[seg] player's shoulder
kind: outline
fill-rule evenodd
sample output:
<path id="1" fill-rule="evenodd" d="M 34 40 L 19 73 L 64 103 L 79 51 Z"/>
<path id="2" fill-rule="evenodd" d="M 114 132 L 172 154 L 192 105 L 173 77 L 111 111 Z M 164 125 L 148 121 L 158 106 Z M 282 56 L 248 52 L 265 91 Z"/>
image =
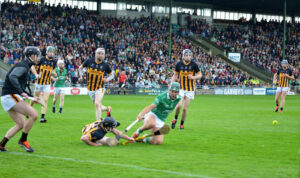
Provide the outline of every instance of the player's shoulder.
<path id="1" fill-rule="evenodd" d="M 163 99 L 167 98 L 168 94 L 168 91 L 165 91 L 163 92 L 157 96 L 159 99 Z"/>
<path id="2" fill-rule="evenodd" d="M 30 68 L 31 65 L 28 60 L 23 60 L 21 61 L 14 66 L 16 67 L 21 67 Z"/>
<path id="3" fill-rule="evenodd" d="M 46 56 L 42 56 L 40 59 L 40 63 L 41 62 L 46 60 Z"/>
<path id="4" fill-rule="evenodd" d="M 181 60 L 179 60 L 175 62 L 175 65 L 183 65 L 183 61 Z"/>

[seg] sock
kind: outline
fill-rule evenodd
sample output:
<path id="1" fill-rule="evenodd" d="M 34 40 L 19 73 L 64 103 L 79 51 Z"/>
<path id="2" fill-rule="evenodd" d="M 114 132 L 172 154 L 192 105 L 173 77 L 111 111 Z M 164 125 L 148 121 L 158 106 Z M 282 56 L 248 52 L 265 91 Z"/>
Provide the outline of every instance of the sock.
<path id="1" fill-rule="evenodd" d="M 175 115 L 175 120 L 179 119 L 178 118 L 178 115 Z"/>
<path id="2" fill-rule="evenodd" d="M 283 107 L 281 107 L 280 110 L 283 111 Z"/>
<path id="3" fill-rule="evenodd" d="M 137 134 L 141 134 L 143 132 L 140 127 L 136 132 Z"/>
<path id="4" fill-rule="evenodd" d="M 55 104 L 53 104 L 54 109 L 55 108 Z"/>
<path id="5" fill-rule="evenodd" d="M 64 108 L 60 107 L 59 110 L 59 112 L 62 112 L 62 109 Z"/>
<path id="6" fill-rule="evenodd" d="M 41 118 L 44 118 L 45 116 L 45 114 L 41 114 Z"/>
<path id="7" fill-rule="evenodd" d="M 144 143 L 149 143 L 150 137 L 148 137 L 144 139 L 143 140 Z"/>
<path id="8" fill-rule="evenodd" d="M 26 133 L 22 132 L 22 135 L 20 141 L 22 142 L 27 141 L 27 137 L 28 133 Z"/>
<path id="9" fill-rule="evenodd" d="M 0 143 L 0 146 L 5 147 L 5 146 L 9 139 L 5 137 L 4 137 Z"/>
<path id="10" fill-rule="evenodd" d="M 280 104 L 276 104 L 277 108 L 279 105 Z"/>
<path id="11" fill-rule="evenodd" d="M 184 121 L 181 121 L 181 125 L 185 124 L 184 123 Z"/>

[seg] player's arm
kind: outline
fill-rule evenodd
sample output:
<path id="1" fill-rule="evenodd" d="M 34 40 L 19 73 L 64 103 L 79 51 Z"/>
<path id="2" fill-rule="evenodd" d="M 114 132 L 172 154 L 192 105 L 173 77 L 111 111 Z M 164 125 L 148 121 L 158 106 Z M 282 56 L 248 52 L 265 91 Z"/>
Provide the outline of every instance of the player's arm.
<path id="1" fill-rule="evenodd" d="M 172 77 L 171 83 L 174 82 L 176 82 L 178 79 L 178 72 L 174 71 L 174 73 Z"/>
<path id="2" fill-rule="evenodd" d="M 55 70 L 52 70 L 52 75 L 55 77 L 57 77 L 57 74 Z"/>
<path id="3" fill-rule="evenodd" d="M 108 65 L 105 71 L 108 75 L 107 77 L 103 79 L 104 82 L 108 82 L 114 78 L 114 73 Z"/>
<path id="4" fill-rule="evenodd" d="M 286 76 L 286 77 L 292 80 L 295 80 L 294 75 L 293 77 L 292 71 L 289 71 L 289 73 L 284 75 Z"/>
<path id="5" fill-rule="evenodd" d="M 56 81 L 59 79 L 53 76 L 51 76 L 51 80 L 56 82 Z"/>
<path id="6" fill-rule="evenodd" d="M 175 66 L 174 74 L 173 75 L 171 80 L 171 84 L 173 82 L 176 82 L 178 79 L 179 74 L 180 70 L 180 67 L 178 62 Z"/>
<path id="7" fill-rule="evenodd" d="M 101 145 L 103 144 L 99 143 L 92 142 L 90 138 L 91 138 L 90 134 L 86 134 L 88 135 L 84 135 L 81 137 L 81 141 L 82 141 L 89 145 L 94 146 L 103 146 Z"/>
<path id="8" fill-rule="evenodd" d="M 273 84 L 276 84 L 277 82 L 277 73 L 275 73 L 273 77 Z"/>
<path id="9" fill-rule="evenodd" d="M 114 78 L 114 75 L 112 71 L 107 77 L 103 79 L 104 82 L 108 82 Z"/>
<path id="10" fill-rule="evenodd" d="M 85 60 L 82 64 L 83 65 L 80 65 L 79 69 L 78 67 L 79 81 L 82 81 L 83 71 L 84 73 L 83 69 L 87 67 L 88 65 L 89 67 L 89 60 Z"/>
<path id="11" fill-rule="evenodd" d="M 13 86 L 18 92 L 22 96 L 27 98 L 28 96 L 28 94 L 21 88 L 21 84 L 19 82 L 18 78 L 20 78 L 24 73 L 28 72 L 26 68 L 24 67 L 15 67 L 9 75 L 9 77 L 8 77 L 10 81 Z"/>
<path id="12" fill-rule="evenodd" d="M 190 79 L 197 80 L 201 78 L 202 76 L 202 74 L 197 64 L 195 62 L 194 64 L 194 68 L 195 76 L 189 75 L 188 78 Z"/>
<path id="13" fill-rule="evenodd" d="M 195 76 L 189 75 L 189 78 L 195 80 L 197 80 L 201 78 L 202 76 L 202 74 L 200 70 Z"/>
<path id="14" fill-rule="evenodd" d="M 36 79 L 39 79 L 40 77 L 40 75 L 38 75 L 34 65 L 32 67 L 31 65 L 30 71 L 35 75 Z"/>
<path id="15" fill-rule="evenodd" d="M 120 131 L 115 128 L 113 128 L 112 133 L 116 135 L 116 136 L 118 135 L 122 136 L 120 137 L 129 141 L 134 141 L 134 139 L 130 137 L 129 137 Z"/>
<path id="16" fill-rule="evenodd" d="M 157 107 L 157 105 L 153 103 L 153 104 L 150 105 L 146 107 L 138 114 L 137 119 L 141 120 L 145 114 L 149 112 L 156 107 Z"/>

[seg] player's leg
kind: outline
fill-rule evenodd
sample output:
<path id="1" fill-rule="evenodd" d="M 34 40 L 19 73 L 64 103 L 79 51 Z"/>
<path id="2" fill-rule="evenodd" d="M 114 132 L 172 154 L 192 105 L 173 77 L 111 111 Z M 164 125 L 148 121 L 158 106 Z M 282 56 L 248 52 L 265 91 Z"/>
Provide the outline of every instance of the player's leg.
<path id="1" fill-rule="evenodd" d="M 137 138 L 143 131 L 155 128 L 156 121 L 155 120 L 155 115 L 151 114 L 153 113 L 148 113 L 145 117 L 143 126 L 137 129 L 135 133 L 134 133 L 132 137 L 135 138 Z"/>
<path id="2" fill-rule="evenodd" d="M 12 109 L 8 111 L 8 113 L 12 119 L 16 124 L 16 125 L 8 130 L 5 136 L 0 143 L 0 152 L 6 151 L 5 145 L 9 140 L 10 139 L 24 127 L 25 122 L 24 115 L 20 115 L 22 114 L 16 112 Z"/>
<path id="3" fill-rule="evenodd" d="M 283 111 L 284 106 L 285 102 L 285 98 L 287 93 L 286 91 L 282 91 L 281 96 L 281 98 L 280 111 L 278 111 L 282 113 Z"/>
<path id="4" fill-rule="evenodd" d="M 279 99 L 281 95 L 282 91 L 281 92 L 281 87 L 277 87 L 275 98 L 276 108 L 275 107 L 275 112 L 278 112 L 279 106 L 280 108 L 279 103 Z"/>
<path id="5" fill-rule="evenodd" d="M 101 139 L 96 141 L 96 143 L 101 143 L 103 145 L 108 145 L 108 139 L 110 138 L 105 136 Z"/>
<path id="6" fill-rule="evenodd" d="M 96 111 L 96 120 L 99 121 L 101 120 L 102 114 L 102 101 L 104 94 L 104 89 L 102 93 L 102 89 L 96 92 L 95 93 L 95 97 L 94 104 Z"/>
<path id="7" fill-rule="evenodd" d="M 53 103 L 52 112 L 55 113 L 55 105 L 59 95 L 56 91 L 55 94 L 53 98 Z"/>
<path id="8" fill-rule="evenodd" d="M 184 122 L 187 116 L 188 111 L 188 107 L 190 103 L 190 99 L 188 97 L 184 97 L 183 102 L 183 107 L 181 119 L 180 129 L 184 129 Z"/>
<path id="9" fill-rule="evenodd" d="M 148 143 L 157 145 L 161 145 L 163 142 L 164 136 L 162 135 L 155 135 L 157 136 L 149 137 L 148 137 L 142 140 L 143 143 Z M 160 129 L 166 124 L 156 116 L 155 117 L 155 125 L 151 130 L 152 133 L 154 133 Z"/>
<path id="10" fill-rule="evenodd" d="M 24 101 L 20 101 L 22 102 L 17 103 L 12 109 L 16 112 L 24 116 L 25 115 L 30 117 L 25 121 L 25 123 L 23 129 L 22 135 L 19 141 L 19 145 L 23 147 L 27 152 L 32 152 L 34 151 L 30 146 L 28 143 L 27 138 L 27 136 L 32 127 L 38 116 L 38 115 L 37 111 L 26 102 Z"/>
<path id="11" fill-rule="evenodd" d="M 45 105 L 41 107 L 41 117 L 40 122 L 43 123 L 47 122 L 47 120 L 45 118 L 46 113 L 48 105 L 48 101 L 50 94 L 50 92 L 44 92 L 43 94 L 43 98 Z"/>
<path id="12" fill-rule="evenodd" d="M 148 143 L 156 145 L 161 145 L 163 143 L 164 135 L 156 135 L 158 136 L 149 137 L 144 139 L 143 141 L 144 143 Z"/>
<path id="13" fill-rule="evenodd" d="M 60 105 L 59 112 L 61 114 L 63 109 L 64 103 L 64 99 L 65 95 L 66 94 L 62 93 L 60 95 L 60 103 L 59 107 Z"/>
<path id="14" fill-rule="evenodd" d="M 173 120 L 172 121 L 171 128 L 174 129 L 177 122 L 178 116 L 180 113 L 181 108 L 183 99 L 183 96 L 182 98 L 178 104 L 176 105 L 175 110 L 175 116 Z"/>
<path id="15" fill-rule="evenodd" d="M 111 114 L 111 106 L 107 106 L 107 107 L 103 105 L 101 105 L 101 110 L 103 111 L 101 112 L 106 111 L 108 117 L 109 116 L 110 118 Z"/>

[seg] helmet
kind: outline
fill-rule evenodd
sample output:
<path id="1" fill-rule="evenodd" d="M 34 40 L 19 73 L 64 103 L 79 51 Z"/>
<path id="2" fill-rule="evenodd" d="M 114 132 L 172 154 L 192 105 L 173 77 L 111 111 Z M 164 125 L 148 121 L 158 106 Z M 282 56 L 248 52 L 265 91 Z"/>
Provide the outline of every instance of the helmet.
<path id="1" fill-rule="evenodd" d="M 118 125 L 116 120 L 112 117 L 105 117 L 103 121 L 102 121 L 104 129 L 105 127 L 109 127 L 114 128 L 118 126 L 116 125 Z"/>
<path id="2" fill-rule="evenodd" d="M 46 52 L 55 52 L 55 48 L 52 46 L 48 46 L 46 50 Z"/>
<path id="3" fill-rule="evenodd" d="M 29 46 L 25 48 L 24 53 L 27 58 L 30 58 L 31 55 L 40 55 L 41 53 L 38 47 L 33 46 Z"/>
<path id="4" fill-rule="evenodd" d="M 173 82 L 169 88 L 169 90 L 178 91 L 179 93 L 180 88 L 180 84 L 177 82 Z"/>
<path id="5" fill-rule="evenodd" d="M 184 49 L 183 52 L 183 56 L 187 55 L 191 55 L 192 57 L 193 54 L 191 50 L 189 49 Z"/>
<path id="6" fill-rule="evenodd" d="M 288 64 L 288 60 L 284 59 L 281 61 L 281 65 L 284 64 Z"/>
<path id="7" fill-rule="evenodd" d="M 62 60 L 58 60 L 57 63 L 58 65 L 62 63 L 63 65 L 64 63 L 64 61 Z"/>
<path id="8" fill-rule="evenodd" d="M 101 52 L 105 54 L 105 49 L 103 48 L 97 48 L 95 52 L 96 53 Z"/>

